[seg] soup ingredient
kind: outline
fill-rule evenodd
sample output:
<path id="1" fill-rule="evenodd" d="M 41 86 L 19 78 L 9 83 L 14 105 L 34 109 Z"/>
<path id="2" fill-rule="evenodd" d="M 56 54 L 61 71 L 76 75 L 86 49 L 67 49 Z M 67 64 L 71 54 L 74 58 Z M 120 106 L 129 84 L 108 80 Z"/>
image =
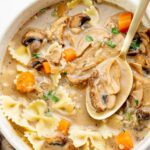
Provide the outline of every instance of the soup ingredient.
<path id="1" fill-rule="evenodd" d="M 16 53 L 19 55 L 23 55 L 27 53 L 27 48 L 26 47 L 22 45 L 23 46 L 21 46 L 16 49 Z"/>
<path id="2" fill-rule="evenodd" d="M 146 106 L 139 108 L 136 113 L 137 119 L 141 121 L 148 120 L 150 120 L 150 108 Z"/>
<path id="3" fill-rule="evenodd" d="M 96 112 L 106 111 L 104 110 L 113 108 L 116 102 L 116 95 L 120 90 L 120 79 L 121 73 L 120 68 L 117 62 L 113 60 L 112 59 L 111 63 L 106 64 L 103 66 L 99 65 L 98 67 L 97 65 L 97 74 L 96 74 L 89 79 L 89 85 L 87 89 L 87 96 L 88 94 L 87 99 L 89 97 L 90 100 L 92 105 L 95 109 Z"/>
<path id="4" fill-rule="evenodd" d="M 48 74 L 52 73 L 51 72 L 50 64 L 47 62 L 43 62 L 42 65 L 43 63 L 43 68 L 45 73 Z"/>
<path id="5" fill-rule="evenodd" d="M 139 100 L 137 99 L 134 100 L 135 106 L 138 106 L 139 104 Z"/>
<path id="6" fill-rule="evenodd" d="M 122 12 L 124 13 L 120 13 L 118 21 L 119 31 L 123 33 L 126 33 L 128 30 L 132 20 L 133 14 L 130 12 Z"/>
<path id="7" fill-rule="evenodd" d="M 33 52 L 32 57 L 36 58 L 40 58 L 40 54 L 38 53 L 34 53 Z"/>
<path id="8" fill-rule="evenodd" d="M 37 70 L 37 71 L 41 71 L 43 67 L 43 64 L 42 63 L 46 60 L 42 58 L 32 58 L 28 65 L 28 66 Z"/>
<path id="9" fill-rule="evenodd" d="M 67 3 L 68 8 L 71 9 L 75 8 L 81 1 L 82 0 L 71 0 L 71 1 Z"/>
<path id="10" fill-rule="evenodd" d="M 87 14 L 91 19 L 89 22 L 91 25 L 96 26 L 99 22 L 100 19 L 98 10 L 97 9 L 95 6 L 91 5 L 91 6 L 83 11 L 83 13 Z"/>
<path id="11" fill-rule="evenodd" d="M 129 131 L 124 131 L 120 133 L 116 138 L 116 142 L 120 148 L 120 149 L 125 150 L 131 150 L 133 147 L 133 140 Z"/>
<path id="12" fill-rule="evenodd" d="M 76 55 L 76 51 L 75 50 L 71 48 L 66 48 L 68 49 L 65 49 L 63 53 L 64 55 L 65 60 L 68 62 L 70 62 L 74 60 L 77 56 Z"/>
<path id="13" fill-rule="evenodd" d="M 69 25 L 70 28 L 76 28 L 80 27 L 86 23 L 86 22 L 90 21 L 90 17 L 88 15 L 81 13 L 78 14 L 73 16 L 72 15 Z"/>
<path id="14" fill-rule="evenodd" d="M 93 41 L 93 37 L 89 35 L 88 34 L 85 38 L 86 41 L 88 42 L 92 42 Z"/>
<path id="15" fill-rule="evenodd" d="M 35 52 L 37 52 L 42 46 L 42 42 L 43 44 L 44 39 L 46 39 L 46 35 L 42 30 L 38 29 L 32 29 L 28 31 L 27 31 L 23 37 L 22 40 L 22 44 L 27 47 L 28 45 L 32 53 Z"/>
<path id="16" fill-rule="evenodd" d="M 112 48 L 115 48 L 116 46 L 115 42 L 114 44 L 112 40 L 109 40 L 106 42 L 107 46 L 108 46 Z"/>
<path id="17" fill-rule="evenodd" d="M 49 100 L 49 99 L 53 101 L 54 102 L 58 102 L 59 100 L 60 99 L 56 96 L 55 95 L 53 91 L 49 91 L 49 92 L 44 94 L 43 97 L 45 100 Z"/>
<path id="18" fill-rule="evenodd" d="M 23 73 L 19 74 L 16 80 L 16 86 L 17 90 L 23 93 L 25 93 L 32 92 L 35 88 L 35 79 L 34 75 L 30 72 L 21 72 Z"/>
<path id="19" fill-rule="evenodd" d="M 67 142 L 68 141 L 67 137 L 61 134 L 59 134 L 55 136 L 47 139 L 46 141 L 49 145 L 60 146 L 64 146 Z"/>
<path id="20" fill-rule="evenodd" d="M 58 127 L 58 131 L 59 131 L 65 135 L 69 134 L 68 133 L 68 131 L 70 126 L 70 122 L 66 120 L 62 119 L 59 123 Z"/>
<path id="21" fill-rule="evenodd" d="M 111 32 L 114 34 L 119 34 L 120 33 L 118 29 L 119 28 L 114 27 L 114 29 L 113 27 Z"/>
<path id="22" fill-rule="evenodd" d="M 131 44 L 130 47 L 131 50 L 136 50 L 140 48 L 140 40 L 138 39 L 134 39 Z"/>

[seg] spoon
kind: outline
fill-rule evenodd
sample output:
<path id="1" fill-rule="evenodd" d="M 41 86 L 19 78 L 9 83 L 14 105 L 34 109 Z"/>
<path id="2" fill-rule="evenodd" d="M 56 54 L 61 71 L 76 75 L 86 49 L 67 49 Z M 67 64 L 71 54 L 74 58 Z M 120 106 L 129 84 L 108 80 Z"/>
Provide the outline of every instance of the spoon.
<path id="1" fill-rule="evenodd" d="M 149 2 L 149 0 L 140 0 L 139 4 L 136 10 L 133 18 L 129 29 L 124 42 L 121 50 L 119 56 L 118 56 L 114 58 L 110 58 L 106 60 L 97 66 L 97 69 L 100 71 L 104 70 L 106 67 L 107 66 L 115 60 L 118 64 L 120 68 L 121 72 L 120 83 L 120 90 L 118 94 L 116 96 L 116 100 L 115 105 L 112 109 L 108 109 L 104 111 L 97 112 L 95 108 L 92 105 L 90 95 L 90 87 L 88 86 L 86 90 L 86 107 L 88 112 L 91 117 L 98 120 L 102 120 L 107 118 L 111 116 L 119 109 L 120 109 L 127 99 L 131 91 L 133 83 L 133 74 L 131 69 L 127 61 L 126 60 L 126 55 L 136 32 L 146 9 Z"/>

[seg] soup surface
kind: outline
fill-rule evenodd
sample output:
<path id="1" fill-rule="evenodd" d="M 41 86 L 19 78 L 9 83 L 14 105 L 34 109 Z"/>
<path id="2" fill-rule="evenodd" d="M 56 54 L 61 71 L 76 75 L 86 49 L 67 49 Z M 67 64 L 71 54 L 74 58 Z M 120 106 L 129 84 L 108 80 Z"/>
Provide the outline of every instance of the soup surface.
<path id="1" fill-rule="evenodd" d="M 127 60 L 133 72 L 134 79 L 131 91 L 125 103 L 115 114 L 108 118 L 100 121 L 92 118 L 87 112 L 86 105 L 87 94 L 88 94 L 94 111 L 100 113 L 113 109 L 118 101 L 117 96 L 121 90 L 121 67 L 115 60 L 103 69 L 99 69 L 99 65 L 107 59 L 112 58 L 118 55 L 123 43 L 133 15 L 132 13 L 111 4 L 103 2 L 93 2 L 89 0 L 82 1 L 74 0 L 59 3 L 49 8 L 42 9 L 23 26 L 9 43 L 7 52 L 3 62 L 2 69 L 0 76 L 0 90 L 3 96 L 0 96 L 3 113 L 8 119 L 16 131 L 32 149 L 39 150 L 57 150 L 61 149 L 68 150 L 76 149 L 87 150 L 115 150 L 120 149 L 127 150 L 131 149 L 146 136 L 150 129 L 150 34 L 150 29 L 146 28 L 141 24 L 133 40 L 127 55 Z M 125 88 L 127 82 L 123 82 Z"/>

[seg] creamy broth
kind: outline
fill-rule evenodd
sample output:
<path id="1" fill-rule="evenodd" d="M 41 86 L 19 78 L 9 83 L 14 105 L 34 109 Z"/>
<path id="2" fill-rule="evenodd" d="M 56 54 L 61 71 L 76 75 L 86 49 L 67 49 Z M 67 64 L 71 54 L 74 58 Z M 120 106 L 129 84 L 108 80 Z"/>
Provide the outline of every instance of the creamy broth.
<path id="1" fill-rule="evenodd" d="M 102 121 L 95 120 L 91 118 L 86 109 L 85 103 L 86 99 L 86 95 L 85 91 L 87 86 L 82 84 L 76 85 L 70 83 L 65 75 L 61 74 L 61 78 L 59 84 L 59 86 L 65 87 L 63 88 L 67 90 L 69 96 L 72 100 L 73 104 L 75 101 L 76 107 L 75 105 L 76 112 L 70 115 L 61 112 L 51 106 L 51 102 L 47 101 L 48 109 L 61 118 L 61 117 L 69 121 L 71 125 L 81 126 L 85 128 L 85 130 L 89 130 L 96 131 L 105 123 L 110 127 L 115 130 L 115 129 L 120 131 L 118 132 L 122 132 L 122 130 L 129 130 L 133 138 L 134 144 L 138 142 L 143 139 L 149 130 L 149 121 L 148 119 L 141 121 L 137 122 L 137 119 L 135 114 L 135 110 L 139 109 L 139 106 L 135 107 L 129 106 L 129 112 L 127 109 L 130 101 L 130 97 L 124 105 L 116 114 L 109 118 Z M 22 102 L 27 105 L 37 99 L 41 99 L 37 92 L 27 93 L 22 93 L 16 89 L 15 80 L 18 73 L 16 66 L 19 63 L 13 59 L 8 50 L 3 62 L 2 71 L 0 75 L 0 90 L 3 95 L 6 95 L 11 97 L 18 101 Z M 16 49 L 21 44 L 22 38 L 29 29 L 37 28 L 46 31 L 54 21 L 58 18 L 50 15 L 53 13 L 55 7 L 51 7 L 53 8 L 48 8 L 41 11 L 29 20 L 17 33 L 12 40 L 11 43 Z M 93 28 L 105 28 L 110 35 L 112 30 L 106 28 L 106 23 L 110 17 L 124 11 L 123 9 L 108 3 L 102 3 L 98 4 L 94 4 L 98 10 L 99 14 L 99 23 Z M 83 150 L 86 149 L 86 146 L 82 146 L 77 148 L 67 147 L 67 145 L 63 146 L 57 145 L 51 146 L 51 144 L 45 142 L 42 147 L 42 150 L 55 150 L 64 149 L 68 150 L 75 149 L 79 149 Z M 87 6 L 83 5 L 79 5 L 74 8 L 68 12 L 69 16 L 73 16 L 84 11 Z M 104 147 L 113 150 L 120 148 L 116 144 L 114 138 L 115 136 L 109 137 L 105 141 L 109 147 Z M 142 86 L 149 87 L 145 89 L 150 92 L 150 83 L 149 74 L 145 73 L 144 78 L 146 78 L 148 82 Z M 146 107 L 150 107 L 150 97 L 146 94 L 143 95 L 147 98 L 142 98 L 141 102 L 142 101 L 146 101 Z M 79 40 L 81 38 L 84 31 L 82 31 L 79 36 L 75 34 L 75 45 Z M 130 56 L 128 59 L 130 63 L 137 60 L 133 57 L 135 56 Z M 62 48 L 64 49 L 69 47 L 68 43 Z M 89 146 L 89 149 L 95 149 L 91 146 Z M 133 91 L 136 86 L 134 82 Z M 50 46 L 50 43 L 43 48 Z M 135 74 L 138 72 L 134 69 Z M 138 77 L 135 75 L 134 80 Z M 119 42 L 115 44 L 120 44 Z M 41 76 L 44 74 L 40 74 Z M 138 74 L 139 76 L 142 74 Z M 139 86 L 137 89 L 141 87 Z M 136 104 L 139 105 L 143 104 Z"/>

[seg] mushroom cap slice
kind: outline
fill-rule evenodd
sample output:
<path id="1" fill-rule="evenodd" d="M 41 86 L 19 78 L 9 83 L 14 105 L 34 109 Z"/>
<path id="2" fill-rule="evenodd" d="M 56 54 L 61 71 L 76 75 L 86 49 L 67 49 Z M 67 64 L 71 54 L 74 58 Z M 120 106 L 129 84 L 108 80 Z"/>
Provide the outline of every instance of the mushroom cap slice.
<path id="1" fill-rule="evenodd" d="M 132 71 L 130 67 L 127 62 L 118 57 L 116 58 L 110 58 L 110 59 L 105 61 L 99 65 L 98 64 L 97 68 L 100 72 L 106 64 L 107 66 L 107 63 L 110 63 L 116 59 L 116 61 L 118 64 L 120 68 L 121 73 L 120 78 L 120 90 L 116 95 L 116 102 L 115 106 L 111 109 L 109 109 L 105 111 L 101 112 L 103 111 L 97 112 L 96 109 L 92 106 L 91 102 L 90 93 L 90 86 L 87 87 L 86 92 L 86 104 L 87 110 L 90 116 L 95 119 L 100 120 L 101 120 L 105 119 L 109 117 L 117 111 L 123 104 L 127 99 L 130 93 L 132 86 L 133 82 L 133 78 Z"/>

